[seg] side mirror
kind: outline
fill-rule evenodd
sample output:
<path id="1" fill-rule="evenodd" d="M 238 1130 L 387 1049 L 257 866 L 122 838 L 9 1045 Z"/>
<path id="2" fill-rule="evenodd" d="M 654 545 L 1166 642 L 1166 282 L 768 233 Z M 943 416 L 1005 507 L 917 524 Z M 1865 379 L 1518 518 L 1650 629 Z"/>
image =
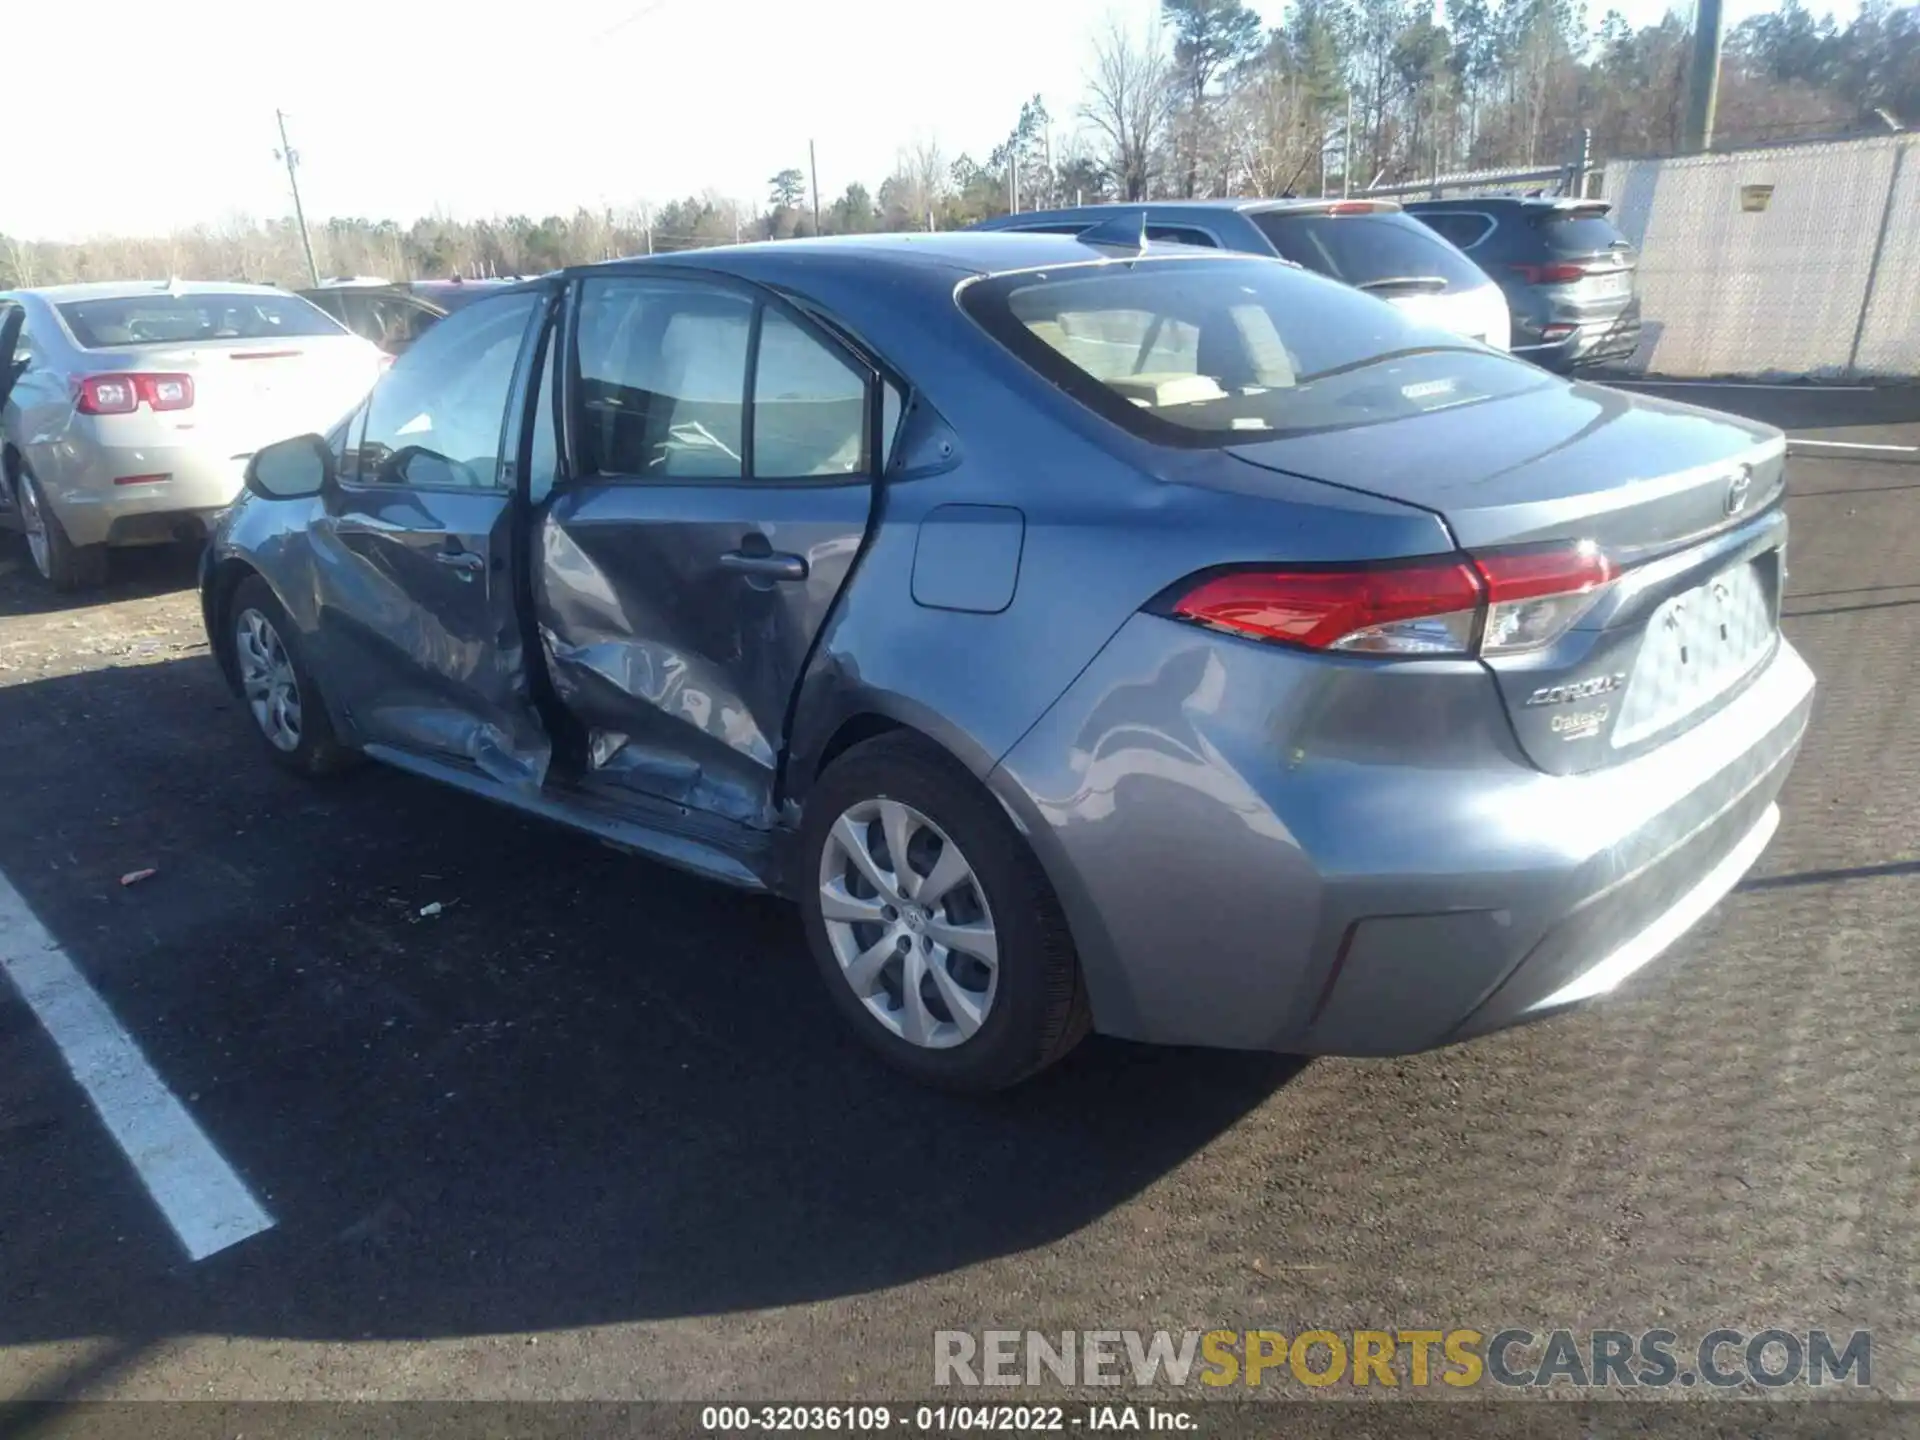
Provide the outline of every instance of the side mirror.
<path id="1" fill-rule="evenodd" d="M 244 480 L 247 489 L 265 499 L 282 500 L 309 498 L 321 494 L 336 478 L 333 452 L 319 435 L 307 434 L 275 442 L 257 451 L 247 463 Z"/>

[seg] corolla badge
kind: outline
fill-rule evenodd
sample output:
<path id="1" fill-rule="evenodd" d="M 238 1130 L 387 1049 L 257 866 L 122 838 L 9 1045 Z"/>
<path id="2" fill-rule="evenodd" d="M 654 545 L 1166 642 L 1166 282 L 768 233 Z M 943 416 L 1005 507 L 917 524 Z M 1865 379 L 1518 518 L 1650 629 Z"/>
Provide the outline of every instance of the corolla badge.
<path id="1" fill-rule="evenodd" d="M 1525 703 L 1529 707 L 1558 705 L 1615 691 L 1623 687 L 1629 677 L 1624 673 L 1615 673 L 1536 689 L 1530 694 Z"/>

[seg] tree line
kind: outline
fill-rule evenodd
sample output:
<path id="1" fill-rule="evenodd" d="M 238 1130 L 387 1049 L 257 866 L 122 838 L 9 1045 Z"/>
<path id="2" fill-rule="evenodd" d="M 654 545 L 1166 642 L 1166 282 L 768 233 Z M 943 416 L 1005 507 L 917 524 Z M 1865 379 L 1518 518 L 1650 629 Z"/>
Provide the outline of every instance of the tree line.
<path id="1" fill-rule="evenodd" d="M 1157 23 L 1134 31 L 1115 19 L 1090 39 L 1083 93 L 1057 115 L 1038 94 L 1024 104 L 1006 137 L 984 154 L 948 154 L 932 139 L 909 144 L 873 190 L 861 182 L 817 201 L 797 166 L 771 175 L 765 196 L 742 201 L 713 191 L 664 204 L 463 222 L 435 215 L 411 223 L 336 217 L 309 227 L 322 273 L 419 277 L 536 274 L 569 263 L 757 239 L 915 229 L 956 229 L 1013 208 L 1140 198 L 1336 193 L 1466 170 L 1559 165 L 1587 138 L 1594 159 L 1672 153 L 1679 146 L 1691 30 L 1677 14 L 1638 29 L 1613 10 L 1591 24 L 1581 0 L 1445 0 L 1438 15 L 1427 0 L 1294 0 L 1267 16 L 1243 0 L 1163 0 Z M 1901 126 L 1920 120 L 1920 5 L 1869 0 L 1846 26 L 1790 0 L 1741 24 L 1728 35 L 1720 83 L 1716 149 Z M 292 220 L 239 218 L 161 237 L 123 236 L 60 244 L 0 236 L 0 287 L 141 276 L 305 283 L 304 249 Z"/>

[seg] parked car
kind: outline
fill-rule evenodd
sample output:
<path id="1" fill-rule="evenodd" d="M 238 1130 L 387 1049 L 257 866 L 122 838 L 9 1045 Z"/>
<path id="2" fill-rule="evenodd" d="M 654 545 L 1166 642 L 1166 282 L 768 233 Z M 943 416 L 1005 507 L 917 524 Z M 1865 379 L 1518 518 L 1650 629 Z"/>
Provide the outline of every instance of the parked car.
<path id="1" fill-rule="evenodd" d="M 1149 1041 L 1356 1054 L 1409 1052 L 1542 1016 L 1613 988 L 1702 916 L 1760 854 L 1810 709 L 1813 677 L 1777 628 L 1786 524 L 1779 431 L 1709 411 L 1567 382 L 1293 266 L 1178 248 L 1129 252 L 1061 236 L 957 233 L 746 245 L 572 269 L 474 300 L 402 355 L 347 424 L 263 449 L 205 557 L 200 587 L 210 644 L 272 759 L 309 775 L 366 755 L 729 884 L 794 898 L 833 1004 L 890 1061 L 925 1081 L 975 1090 L 1011 1084 L 1061 1056 L 1087 1028 Z"/>
<path id="2" fill-rule="evenodd" d="M 1639 344 L 1642 308 L 1637 292 L 1637 253 L 1611 221 L 1607 202 L 1561 198 L 1498 196 L 1408 203 L 1407 212 L 1461 249 L 1499 283 L 1510 305 L 1514 351 L 1556 372 L 1630 358 Z"/>
<path id="3" fill-rule="evenodd" d="M 508 282 L 492 280 L 462 280 L 393 282 L 375 277 L 344 277 L 298 292 L 356 334 L 371 341 L 389 355 L 398 355 L 444 315 Z"/>
<path id="4" fill-rule="evenodd" d="M 1505 350 L 1509 345 L 1507 304 L 1494 282 L 1449 242 L 1435 242 L 1434 232 L 1404 216 L 1397 202 L 1382 200 L 1231 199 L 1091 205 L 997 217 L 970 228 L 1079 235 L 1098 225 L 1144 218 L 1147 240 L 1278 256 L 1384 299 L 1419 319 Z"/>
<path id="5" fill-rule="evenodd" d="M 203 538 L 212 519 L 239 494 L 245 462 L 261 444 L 329 425 L 362 398 L 378 371 L 379 353 L 303 300 L 273 287 L 193 282 L 110 282 L 0 292 L 0 526 L 24 531 L 35 566 L 57 590 L 75 590 L 105 580 L 109 548 Z"/>

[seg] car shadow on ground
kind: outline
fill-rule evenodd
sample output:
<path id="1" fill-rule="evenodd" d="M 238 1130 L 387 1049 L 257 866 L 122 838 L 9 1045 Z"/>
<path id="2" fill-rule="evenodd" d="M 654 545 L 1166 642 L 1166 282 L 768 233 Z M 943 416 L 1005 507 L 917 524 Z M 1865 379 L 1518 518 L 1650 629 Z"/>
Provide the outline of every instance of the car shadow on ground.
<path id="1" fill-rule="evenodd" d="M 792 908 L 692 880 L 467 797 L 373 768 L 316 788 L 273 769 L 207 659 L 199 657 L 0 687 L 1 867 L 279 1224 L 197 1265 L 187 1264 L 16 996 L 0 992 L 0 1064 L 53 1071 L 33 1114 L 0 1127 L 0 1345 L 98 1334 L 134 1339 L 190 1332 L 330 1338 L 452 1336 L 725 1312 L 850 1296 L 1055 1242 L 1139 1194 L 1284 1086 L 1301 1063 L 1267 1055 L 1166 1051 L 1095 1039 L 1030 1086 L 989 1101 L 930 1094 L 895 1078 L 842 1030 L 811 967 Z M 58 1183 L 92 1152 L 103 1195 Z M 154 877 L 126 887 L 118 877 L 150 866 Z"/>
<path id="2" fill-rule="evenodd" d="M 108 583 L 100 588 L 72 593 L 56 592 L 35 570 L 24 536 L 0 529 L 0 615 L 52 614 L 120 601 L 150 597 L 193 587 L 196 583 L 200 545 L 175 544 L 115 550 L 110 557 Z"/>

